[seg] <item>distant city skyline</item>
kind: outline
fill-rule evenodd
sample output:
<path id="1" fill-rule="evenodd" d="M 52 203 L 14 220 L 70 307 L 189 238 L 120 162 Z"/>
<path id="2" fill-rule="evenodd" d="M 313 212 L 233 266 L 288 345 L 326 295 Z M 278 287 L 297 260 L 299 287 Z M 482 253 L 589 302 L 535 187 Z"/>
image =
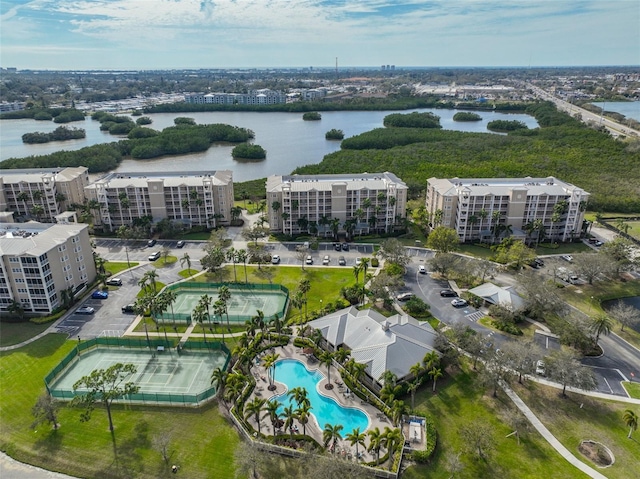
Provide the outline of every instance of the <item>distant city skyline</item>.
<path id="1" fill-rule="evenodd" d="M 640 2 L 633 0 L 537 0 L 530 1 L 466 0 L 437 1 L 429 0 L 72 0 L 3 0 L 0 4 L 0 61 L 3 68 L 71 70 L 77 69 L 127 70 L 198 68 L 333 68 L 338 57 L 339 66 L 364 67 L 395 65 L 397 69 L 412 67 L 503 67 L 640 65 Z"/>

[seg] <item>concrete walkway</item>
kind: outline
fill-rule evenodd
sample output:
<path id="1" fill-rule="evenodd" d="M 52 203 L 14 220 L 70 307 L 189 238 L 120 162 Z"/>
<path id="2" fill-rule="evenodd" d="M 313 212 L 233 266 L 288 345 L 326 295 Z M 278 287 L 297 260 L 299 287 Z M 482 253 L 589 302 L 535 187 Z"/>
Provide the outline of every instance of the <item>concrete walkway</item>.
<path id="1" fill-rule="evenodd" d="M 75 477 L 55 472 L 49 471 L 27 464 L 22 463 L 15 460 L 4 453 L 0 452 L 0 477 L 3 479 L 76 479 Z"/>
<path id="2" fill-rule="evenodd" d="M 518 408 L 541 435 L 563 458 L 590 477 L 596 479 L 608 479 L 602 474 L 581 461 L 577 458 L 563 445 L 552 434 L 514 391 L 503 383 L 502 388 Z"/>

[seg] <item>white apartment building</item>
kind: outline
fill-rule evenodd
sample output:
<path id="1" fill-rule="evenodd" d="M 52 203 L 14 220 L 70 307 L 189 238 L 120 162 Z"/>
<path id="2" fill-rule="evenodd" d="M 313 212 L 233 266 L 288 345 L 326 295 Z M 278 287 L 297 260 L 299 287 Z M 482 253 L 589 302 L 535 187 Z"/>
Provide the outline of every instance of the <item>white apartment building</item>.
<path id="1" fill-rule="evenodd" d="M 266 186 L 268 219 L 271 231 L 284 233 L 289 235 L 313 233 L 316 227 L 318 235 L 325 236 L 333 236 L 335 224 L 338 232 L 348 232 L 350 236 L 376 231 L 380 232 L 391 231 L 405 219 L 408 188 L 406 184 L 391 172 L 382 173 L 307 175 L 273 175 L 268 177 Z"/>
<path id="2" fill-rule="evenodd" d="M 14 212 L 16 216 L 46 222 L 54 222 L 57 215 L 69 209 L 72 204 L 81 204 L 85 201 L 84 189 L 89 183 L 88 169 L 84 167 L 68 167 L 53 169 L 6 169 L 0 170 L 0 212 Z"/>
<path id="3" fill-rule="evenodd" d="M 76 294 L 84 290 L 97 277 L 87 224 L 66 225 L 29 222 L 29 223 L 0 224 L 0 314 L 5 314 L 15 300 L 24 311 L 30 313 L 49 314 L 64 303 L 63 295 L 71 291 Z"/>
<path id="4" fill-rule="evenodd" d="M 94 224 L 113 231 L 123 225 L 131 225 L 134 219 L 150 217 L 154 223 L 166 218 L 190 226 L 205 226 L 209 228 L 230 223 L 234 197 L 232 171 L 227 170 L 204 172 L 190 172 L 184 175 L 176 175 L 149 172 L 143 173 L 112 173 L 85 187 L 85 193 L 88 200 L 97 202 L 98 206 L 94 220 Z"/>
<path id="5" fill-rule="evenodd" d="M 526 233 L 527 225 L 540 220 L 544 228 L 545 237 L 557 241 L 568 241 L 575 237 L 579 237 L 583 230 L 584 212 L 590 195 L 580 188 L 552 177 L 542 178 L 527 178 L 441 179 L 433 177 L 427 181 L 426 209 L 429 214 L 431 226 L 441 225 L 455 229 L 458 233 L 461 242 L 465 242 L 495 238 L 496 224 L 510 229 L 513 236 L 524 239 L 532 233 Z"/>
<path id="6" fill-rule="evenodd" d="M 249 105 L 266 105 L 277 104 L 286 102 L 286 96 L 283 92 L 266 89 L 252 90 L 248 94 L 235 93 L 210 93 L 206 94 L 202 93 L 185 95 L 185 100 L 188 103 L 203 104 L 221 104 L 232 105 L 236 104 Z"/>

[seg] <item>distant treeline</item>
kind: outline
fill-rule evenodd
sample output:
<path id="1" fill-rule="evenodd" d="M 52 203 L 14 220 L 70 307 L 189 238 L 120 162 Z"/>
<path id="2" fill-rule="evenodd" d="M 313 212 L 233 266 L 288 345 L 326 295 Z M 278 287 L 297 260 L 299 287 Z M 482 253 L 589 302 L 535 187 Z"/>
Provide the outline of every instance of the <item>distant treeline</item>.
<path id="1" fill-rule="evenodd" d="M 197 125 L 183 124 L 167 128 L 156 135 L 148 138 L 130 139 L 104 144 L 94 145 L 74 151 L 61 151 L 46 155 L 34 156 L 23 158 L 13 158 L 0 162 L 0 168 L 44 168 L 68 166 L 86 166 L 91 173 L 110 171 L 116 168 L 125 156 L 129 156 L 140 159 L 146 159 L 166 155 L 176 155 L 205 150 L 214 142 L 226 142 L 241 143 L 253 138 L 254 134 L 251 130 L 223 124 Z M 185 164 L 185 170 L 190 169 Z"/>
<path id="2" fill-rule="evenodd" d="M 0 119 L 32 119 L 44 121 L 48 121 L 52 120 L 56 123 L 67 123 L 75 121 L 82 121 L 85 119 L 85 115 L 81 110 L 62 108 L 33 108 L 28 109 L 6 112 L 0 115 Z"/>
<path id="3" fill-rule="evenodd" d="M 365 171 L 391 171 L 407 182 L 412 196 L 416 197 L 424 193 L 427 179 L 434 176 L 443 178 L 466 177 L 477 178 L 541 176 L 553 176 L 581 187 L 591 194 L 589 208 L 597 211 L 628 212 L 640 212 L 640 196 L 637 191 L 640 180 L 640 149 L 637 143 L 627 143 L 613 139 L 608 134 L 589 128 L 565 113 L 558 112 L 552 103 L 540 102 L 527 107 L 527 113 L 535 117 L 541 128 L 520 130 L 504 135 L 431 129 L 391 128 L 380 128 L 343 140 L 340 151 L 327 155 L 321 163 L 297 168 L 293 173 L 308 174 L 359 173 Z"/>
<path id="4" fill-rule="evenodd" d="M 45 143 L 53 141 L 62 141 L 85 138 L 86 137 L 86 133 L 84 129 L 76 128 L 69 128 L 61 126 L 49 133 L 41 132 L 26 133 L 22 135 L 22 142 L 29 144 L 34 144 Z"/>

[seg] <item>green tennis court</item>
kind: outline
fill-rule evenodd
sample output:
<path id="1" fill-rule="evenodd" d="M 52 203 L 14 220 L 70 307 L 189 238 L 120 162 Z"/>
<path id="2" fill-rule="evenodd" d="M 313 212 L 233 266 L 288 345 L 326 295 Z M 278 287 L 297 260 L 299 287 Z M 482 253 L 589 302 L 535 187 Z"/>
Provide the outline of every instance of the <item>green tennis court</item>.
<path id="1" fill-rule="evenodd" d="M 48 385 L 53 397 L 70 398 L 73 394 L 73 385 L 81 378 L 98 369 L 106 369 L 117 363 L 134 364 L 138 371 L 125 381 L 131 381 L 140 387 L 139 393 L 131 400 L 141 400 L 145 402 L 172 403 L 188 403 L 197 402 L 190 399 L 208 392 L 207 397 L 212 396 L 216 389 L 211 390 L 211 374 L 217 367 L 224 368 L 227 360 L 227 355 L 224 351 L 218 350 L 203 352 L 193 351 L 179 353 L 174 349 L 166 349 L 159 347 L 152 349 L 122 348 L 118 349 L 97 347 L 78 356 Z"/>
<path id="2" fill-rule="evenodd" d="M 278 285 L 243 285 L 231 284 L 227 285 L 231 294 L 227 304 L 227 314 L 214 319 L 213 304 L 219 299 L 218 294 L 219 289 L 222 284 L 214 283 L 181 283 L 167 287 L 175 292 L 177 297 L 171 308 L 157 318 L 164 321 L 180 320 L 190 316 L 201 298 L 206 295 L 210 297 L 211 303 L 209 309 L 212 319 L 222 322 L 226 322 L 228 317 L 230 323 L 243 323 L 256 315 L 258 310 L 263 312 L 265 318 L 272 318 L 273 316 L 284 317 L 288 298 L 288 290 Z"/>

